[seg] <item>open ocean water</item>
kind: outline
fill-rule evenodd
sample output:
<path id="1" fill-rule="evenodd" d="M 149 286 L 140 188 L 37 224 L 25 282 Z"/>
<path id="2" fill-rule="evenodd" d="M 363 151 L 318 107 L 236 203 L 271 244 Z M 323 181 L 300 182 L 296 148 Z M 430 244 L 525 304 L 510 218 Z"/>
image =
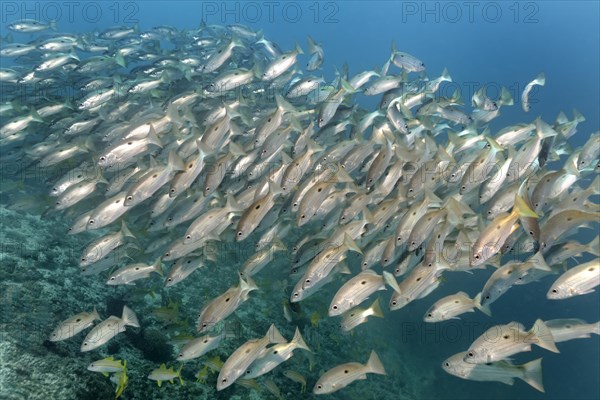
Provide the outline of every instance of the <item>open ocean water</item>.
<path id="1" fill-rule="evenodd" d="M 272 264 L 255 277 L 259 288 L 228 321 L 234 320 L 239 333 L 209 356 L 185 362 L 182 374 L 186 386 L 164 382 L 160 388 L 146 376 L 163 362 L 178 369 L 181 363 L 175 360 L 180 345 L 172 340 L 179 335 L 196 335 L 196 316 L 203 305 L 239 282 L 234 272 L 254 253 L 228 236 L 217 258 L 175 287 L 163 288 L 161 277 L 152 274 L 148 282 L 114 287 L 104 285 L 109 273 L 80 277 L 78 260 L 85 245 L 99 237 L 96 231 L 67 237 L 67 230 L 79 215 L 100 203 L 98 198 L 85 199 L 89 207 L 76 207 L 76 212 L 47 212 L 54 200 L 46 195 L 61 173 L 36 167 L 35 161 L 20 155 L 41 141 L 67 143 L 71 138 L 51 137 L 54 129 L 46 119 L 29 130 L 30 139 L 0 145 L 2 175 L 0 199 L 1 206 L 0 311 L 0 399 L 111 399 L 118 384 L 86 368 L 91 362 L 111 355 L 116 359 L 127 359 L 129 382 L 120 399 L 192 399 L 277 398 L 265 385 L 265 378 L 258 378 L 258 389 L 238 385 L 216 392 L 217 372 L 209 372 L 205 382 L 195 382 L 204 360 L 219 355 L 222 361 L 248 339 L 262 337 L 272 322 L 289 341 L 297 324 L 313 354 L 312 358 L 300 350 L 283 366 L 266 375 L 278 386 L 283 399 L 317 398 L 311 390 L 322 373 L 343 362 L 366 362 L 372 349 L 376 350 L 388 375 L 370 375 L 327 397 L 339 399 L 600 399 L 600 335 L 558 343 L 559 354 L 534 346 L 532 351 L 513 355 L 515 365 L 542 357 L 544 394 L 516 378 L 514 384 L 462 380 L 443 371 L 443 360 L 465 349 L 490 326 L 517 321 L 529 329 L 537 319 L 578 318 L 590 323 L 600 321 L 600 293 L 596 292 L 560 301 L 548 300 L 545 295 L 556 276 L 512 288 L 492 305 L 492 318 L 478 311 L 447 321 L 433 324 L 424 322 L 422 317 L 436 300 L 462 290 L 473 296 L 484 286 L 493 269 L 445 273 L 438 289 L 394 312 L 387 308 L 391 290 L 376 293 L 363 306 L 380 296 L 385 318 L 372 318 L 349 334 L 340 332 L 338 318 L 327 317 L 328 303 L 342 283 L 339 279 L 299 305 L 301 309 L 291 323 L 283 316 L 282 305 L 290 295 L 299 276 L 289 276 L 292 246 L 308 232 L 316 236 L 320 232 L 293 226 L 281 239 L 288 249 L 275 255 Z M 323 47 L 325 58 L 319 69 L 310 73 L 331 84 L 346 64 L 349 78 L 362 71 L 381 69 L 390 56 L 393 40 L 398 49 L 424 61 L 429 79 L 437 78 L 446 67 L 453 81 L 441 84 L 436 99 L 460 93 L 466 114 L 472 111 L 471 97 L 484 86 L 488 97 L 497 100 L 503 87 L 514 97 L 514 106 L 504 106 L 489 127 L 492 136 L 505 126 L 542 119 L 552 125 L 561 111 L 571 120 L 575 109 L 585 117 L 568 141 L 571 151 L 584 145 L 600 128 L 600 1 L 587 1 L 83 1 L 0 2 L 2 45 L 32 42 L 43 35 L 59 32 L 90 38 L 115 26 L 130 26 L 142 33 L 158 26 L 169 26 L 178 31 L 198 29 L 201 25 L 244 25 L 275 43 L 286 53 L 298 43 L 306 54 L 308 35 Z M 48 335 L 65 318 L 97 307 L 102 318 L 120 314 L 125 303 L 137 313 L 141 327 L 130 327 L 110 345 L 91 352 L 78 351 L 85 332 L 63 342 L 48 342 Z M 81 81 L 64 81 L 61 72 L 52 88 L 1 81 L 1 104 L 38 108 L 43 102 L 74 104 L 60 118 L 86 119 L 87 111 L 76 108 L 82 98 Z M 143 212 L 154 200 L 147 201 L 126 221 L 138 239 L 138 255 L 160 237 L 147 232 Z M 26 33 L 8 29 L 9 23 L 28 18 L 44 23 L 56 21 L 57 31 Z M 2 57 L 0 67 L 26 75 L 41 59 L 35 53 L 32 58 Z M 569 237 L 598 249 L 599 220 Z M 521 109 L 521 95 L 526 85 L 543 71 L 546 85 L 534 87 L 529 96 L 530 112 Z M 351 102 L 370 112 L 377 108 L 381 97 L 356 93 Z M 308 381 L 306 393 L 281 374 L 284 369 L 299 371 Z M 172 299 L 178 308 L 167 322 L 155 310 L 167 306 Z M 272 99 L 249 104 L 250 113 L 275 106 Z M 99 141 L 83 157 L 96 163 L 103 143 Z M 149 101 L 147 107 L 160 106 L 162 93 L 141 95 Z M 127 70 L 153 61 L 129 62 L 113 73 L 125 75 Z M 198 78 L 182 85 L 181 91 L 201 88 Z M 350 252 L 348 263 L 356 274 L 360 258 Z M 298 69 L 305 69 L 309 54 L 299 55 Z M 163 39 L 160 44 L 166 52 L 178 46 Z M 18 114 L 2 113 L 2 127 Z M 176 237 L 183 233 L 168 229 L 160 235 Z M 589 253 L 567 265 L 594 259 Z M 158 253 L 134 260 L 151 263 Z M 80 62 L 91 55 L 75 48 Z M 548 168 L 559 169 L 568 154 Z M 585 188 L 598 173 L 586 174 Z M 243 55 L 251 61 L 254 57 L 252 48 Z M 115 230 L 121 223 L 114 223 L 104 233 Z M 103 76 L 102 70 L 89 77 Z M 115 125 L 133 121 L 119 120 Z"/>

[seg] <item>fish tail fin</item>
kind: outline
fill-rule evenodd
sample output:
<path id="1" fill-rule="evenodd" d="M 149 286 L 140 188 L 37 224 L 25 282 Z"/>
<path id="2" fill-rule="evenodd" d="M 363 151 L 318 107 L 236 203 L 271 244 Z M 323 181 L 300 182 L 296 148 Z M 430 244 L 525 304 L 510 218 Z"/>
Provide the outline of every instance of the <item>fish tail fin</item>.
<path id="1" fill-rule="evenodd" d="M 577 153 L 573 153 L 569 159 L 565 162 L 564 169 L 567 174 L 573 175 L 578 177 L 580 176 L 580 172 L 577 167 L 577 163 L 580 152 L 575 152 Z"/>
<path id="2" fill-rule="evenodd" d="M 276 235 L 273 240 L 273 245 L 272 250 L 275 251 L 285 251 L 287 250 L 287 246 L 282 242 L 280 238 Z"/>
<path id="3" fill-rule="evenodd" d="M 308 45 L 307 47 L 308 49 L 308 53 L 311 54 L 315 52 L 316 52 L 316 43 L 313 38 L 309 35 L 308 37 L 307 35 L 307 41 Z"/>
<path id="4" fill-rule="evenodd" d="M 245 280 L 240 276 L 240 282 L 239 284 L 243 291 L 247 292 L 248 293 L 254 290 L 258 290 L 258 287 L 254 281 L 248 276 L 247 276 Z"/>
<path id="5" fill-rule="evenodd" d="M 176 151 L 173 150 L 169 152 L 168 159 L 168 166 L 171 170 L 172 171 L 181 171 L 185 170 L 185 167 L 183 162 L 179 156 L 176 152 Z"/>
<path id="6" fill-rule="evenodd" d="M 347 80 L 342 78 L 340 83 L 342 88 L 348 93 L 354 93 L 358 92 Z"/>
<path id="7" fill-rule="evenodd" d="M 129 307 L 125 306 L 124 305 L 122 316 L 122 318 L 121 318 L 125 325 L 129 325 L 130 326 L 139 328 L 140 326 L 138 319 L 136 315 Z"/>
<path id="8" fill-rule="evenodd" d="M 515 196 L 513 210 L 519 217 L 524 217 L 539 218 L 539 216 L 531 209 L 526 200 L 521 194 L 517 193 Z M 525 180 L 522 185 L 526 184 Z M 518 190 L 521 192 L 521 189 Z"/>
<path id="9" fill-rule="evenodd" d="M 591 333 L 593 333 L 597 335 L 600 335 L 600 321 L 594 323 L 592 328 Z"/>
<path id="10" fill-rule="evenodd" d="M 363 254 L 362 250 L 360 249 L 356 243 L 352 238 L 352 237 L 345 233 L 344 238 L 344 247 L 345 245 L 348 250 L 350 250 L 354 251 L 360 254 Z"/>
<path id="11" fill-rule="evenodd" d="M 126 62 L 123 56 L 120 52 L 116 52 L 115 56 L 114 57 L 114 62 L 118 65 L 124 68 L 126 67 Z"/>
<path id="12" fill-rule="evenodd" d="M 375 222 L 374 218 L 372 214 L 368 209 L 369 208 L 365 207 L 362 210 L 363 220 L 365 223 L 366 224 L 375 224 Z"/>
<path id="13" fill-rule="evenodd" d="M 487 141 L 493 149 L 497 152 L 502 152 L 504 151 L 504 147 L 503 147 L 491 137 L 490 136 L 486 136 L 486 139 Z"/>
<path id="14" fill-rule="evenodd" d="M 438 207 L 442 206 L 443 201 L 431 190 L 426 188 L 425 193 L 425 197 L 423 201 L 429 206 L 432 207 L 436 206 Z"/>
<path id="15" fill-rule="evenodd" d="M 383 319 L 384 315 L 381 307 L 379 298 L 377 298 L 369 308 L 371 311 L 372 315 Z"/>
<path id="16" fill-rule="evenodd" d="M 448 71 L 446 67 L 445 66 L 441 76 L 441 80 L 448 82 L 452 82 L 452 78 Z"/>
<path id="17" fill-rule="evenodd" d="M 502 106 L 506 105 L 510 106 L 514 105 L 514 100 L 510 92 L 506 87 L 502 87 L 500 95 L 500 102 Z"/>
<path id="18" fill-rule="evenodd" d="M 210 147 L 203 143 L 199 140 L 197 140 L 196 143 L 199 153 L 200 157 L 203 159 L 212 154 L 214 152 L 213 151 Z"/>
<path id="19" fill-rule="evenodd" d="M 547 264 L 541 252 L 538 251 L 538 252 L 531 257 L 530 260 L 533 264 L 533 268 L 540 270 L 547 271 L 551 272 L 552 270 Z"/>
<path id="20" fill-rule="evenodd" d="M 482 305 L 481 302 L 481 292 L 475 296 L 474 300 L 474 304 L 476 308 L 488 316 L 492 316 L 491 310 L 489 306 L 490 305 Z"/>
<path id="21" fill-rule="evenodd" d="M 274 324 L 272 324 L 267 332 L 265 336 L 269 339 L 269 343 L 283 343 L 287 341 L 281 334 L 278 330 Z"/>
<path id="22" fill-rule="evenodd" d="M 296 42 L 295 51 L 298 54 L 304 54 L 303 50 L 302 49 L 299 44 L 299 43 Z"/>
<path id="23" fill-rule="evenodd" d="M 235 143 L 236 142 L 230 142 L 229 144 L 229 148 L 228 148 L 230 153 L 235 156 L 243 156 L 247 154 L 245 152 L 240 145 Z"/>
<path id="24" fill-rule="evenodd" d="M 269 190 L 272 194 L 273 192 L 273 196 L 277 196 L 284 193 L 283 189 L 276 183 L 272 181 L 269 181 L 268 186 L 269 184 Z"/>
<path id="25" fill-rule="evenodd" d="M 246 48 L 246 46 L 245 45 L 237 35 L 232 35 L 231 43 L 232 47 L 233 48 L 237 47 Z"/>
<path id="26" fill-rule="evenodd" d="M 101 319 L 97 311 L 96 306 L 94 306 L 94 308 L 92 312 L 93 320 L 99 320 Z"/>
<path id="27" fill-rule="evenodd" d="M 307 148 L 313 153 L 315 153 L 323 151 L 324 149 L 323 147 L 313 140 L 309 138 L 306 143 L 307 143 Z"/>
<path id="28" fill-rule="evenodd" d="M 536 136 L 537 134 L 538 138 L 543 139 L 549 137 L 557 136 L 558 134 L 552 127 L 545 122 L 539 117 L 535 120 L 536 132 Z"/>
<path id="29" fill-rule="evenodd" d="M 545 84 L 545 75 L 543 72 L 539 74 L 535 79 L 536 84 L 540 86 L 544 86 Z"/>
<path id="30" fill-rule="evenodd" d="M 30 115 L 33 121 L 38 122 L 44 122 L 44 121 L 37 111 L 38 110 L 36 110 L 32 108 L 30 111 Z"/>
<path id="31" fill-rule="evenodd" d="M 396 293 L 401 294 L 401 290 L 399 287 L 394 275 L 386 271 L 383 271 L 383 278 L 384 280 Z"/>
<path id="32" fill-rule="evenodd" d="M 350 275 L 353 273 L 352 272 L 349 268 L 346 262 L 342 261 L 343 262 L 338 263 L 334 269 L 337 273 L 346 275 Z"/>
<path id="33" fill-rule="evenodd" d="M 182 363 L 179 368 L 177 372 L 177 376 L 179 379 L 181 385 L 185 385 L 185 384 L 182 378 L 181 373 L 182 369 L 184 365 L 183 363 Z"/>
<path id="34" fill-rule="evenodd" d="M 352 183 L 354 182 L 353 178 L 349 175 L 343 167 L 339 166 L 338 165 L 338 169 L 335 175 L 335 180 L 338 182 L 348 183 Z"/>
<path id="35" fill-rule="evenodd" d="M 152 266 L 154 271 L 161 275 L 161 276 L 163 275 L 162 264 L 162 256 L 159 256 L 153 264 Z"/>
<path id="36" fill-rule="evenodd" d="M 228 210 L 230 212 L 238 212 L 243 210 L 243 209 L 238 203 L 234 196 L 230 193 L 227 194 L 226 206 L 225 206 Z"/>
<path id="37" fill-rule="evenodd" d="M 382 375 L 386 375 L 386 371 L 385 371 L 384 367 L 375 351 L 372 351 L 366 366 L 367 370 L 366 372 L 368 372 Z"/>
<path id="38" fill-rule="evenodd" d="M 532 331 L 535 336 L 538 340 L 537 345 L 543 348 L 556 353 L 560 353 L 556 346 L 551 331 L 541 319 L 537 319 L 533 327 Z"/>
<path id="39" fill-rule="evenodd" d="M 523 365 L 524 373 L 522 379 L 524 381 L 537 390 L 541 392 L 545 392 L 543 385 L 542 372 L 542 366 L 541 364 L 542 358 L 538 358 L 540 359 L 533 360 Z"/>
<path id="40" fill-rule="evenodd" d="M 162 143 L 156 133 L 156 131 L 153 125 L 154 124 L 151 124 L 147 138 L 148 138 L 148 143 L 150 143 L 162 148 L 163 147 Z"/>
<path id="41" fill-rule="evenodd" d="M 310 349 L 305 342 L 298 328 L 299 327 L 297 327 L 293 338 L 291 342 L 294 343 L 296 348 L 302 349 L 307 351 L 311 351 Z"/>
<path id="42" fill-rule="evenodd" d="M 122 220 L 121 229 L 121 233 L 123 236 L 130 237 L 135 239 L 136 238 L 134 234 L 130 231 L 126 224 L 124 220 Z"/>
<path id="43" fill-rule="evenodd" d="M 278 109 L 282 110 L 284 112 L 297 112 L 296 108 L 287 101 L 280 95 L 276 93 L 275 98 Z"/>
<path id="44" fill-rule="evenodd" d="M 578 122 L 583 122 L 586 120 L 584 116 L 579 112 L 575 109 L 573 109 L 574 120 Z"/>

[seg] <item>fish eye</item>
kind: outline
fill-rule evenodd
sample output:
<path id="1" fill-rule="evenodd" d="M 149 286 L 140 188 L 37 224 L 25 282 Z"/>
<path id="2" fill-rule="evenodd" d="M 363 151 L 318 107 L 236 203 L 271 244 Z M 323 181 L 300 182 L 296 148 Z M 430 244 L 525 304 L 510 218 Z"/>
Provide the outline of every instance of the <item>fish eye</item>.
<path id="1" fill-rule="evenodd" d="M 321 390 L 319 389 L 322 389 L 322 385 L 319 385 L 318 384 L 317 389 Z"/>
<path id="2" fill-rule="evenodd" d="M 180 353 L 178 357 L 183 357 L 183 353 Z"/>
<path id="3" fill-rule="evenodd" d="M 106 159 L 106 157 L 102 156 L 100 157 L 100 161 L 105 161 Z"/>
<path id="4" fill-rule="evenodd" d="M 335 310 L 339 309 L 338 308 L 337 304 L 336 306 L 335 304 L 332 308 Z"/>
<path id="5" fill-rule="evenodd" d="M 428 313 L 427 316 L 431 318 L 432 317 L 432 313 Z"/>
<path id="6" fill-rule="evenodd" d="M 480 256 L 479 255 L 475 255 L 474 258 L 478 260 L 480 259 Z"/>
<path id="7" fill-rule="evenodd" d="M 450 365 L 447 361 L 445 364 L 446 367 L 449 367 Z"/>
<path id="8" fill-rule="evenodd" d="M 390 303 L 394 306 L 397 305 L 397 301 L 393 301 Z"/>
<path id="9" fill-rule="evenodd" d="M 186 235 L 186 239 L 190 240 L 191 239 L 191 235 Z"/>
<path id="10" fill-rule="evenodd" d="M 240 230 L 237 234 L 238 236 L 242 236 L 243 234 L 242 230 L 241 232 Z"/>
<path id="11" fill-rule="evenodd" d="M 127 196 L 127 200 L 131 200 L 134 198 L 131 196 Z"/>
<path id="12" fill-rule="evenodd" d="M 111 277 L 110 280 L 113 281 L 115 280 L 115 277 Z"/>
<path id="13" fill-rule="evenodd" d="M 92 219 L 88 221 L 89 224 L 93 224 L 96 222 Z"/>
<path id="14" fill-rule="evenodd" d="M 558 290 L 556 289 L 552 289 L 552 293 L 558 293 Z"/>
<path id="15" fill-rule="evenodd" d="M 469 357 L 474 357 L 474 353 L 472 352 L 470 352 L 466 355 Z"/>

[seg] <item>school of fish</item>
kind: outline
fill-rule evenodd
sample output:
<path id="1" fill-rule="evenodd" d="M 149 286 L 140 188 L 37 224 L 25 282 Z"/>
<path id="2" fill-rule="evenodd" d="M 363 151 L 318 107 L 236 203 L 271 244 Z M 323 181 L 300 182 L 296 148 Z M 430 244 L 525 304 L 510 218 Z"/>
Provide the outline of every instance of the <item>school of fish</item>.
<path id="1" fill-rule="evenodd" d="M 0 69 L 0 85 L 15 96 L 0 104 L 2 164 L 18 161 L 26 168 L 59 169 L 65 173 L 48 183 L 49 209 L 40 212 L 64 215 L 71 225 L 68 235 L 100 229 L 104 233 L 85 247 L 78 262 L 83 275 L 96 275 L 108 285 L 130 285 L 164 275 L 164 286 L 186 290 L 186 278 L 202 275 L 218 258 L 219 243 L 251 242 L 256 248 L 237 271 L 220 265 L 219 274 L 236 274 L 237 284 L 204 304 L 182 304 L 197 313 L 196 337 L 183 343 L 176 360 L 186 362 L 206 355 L 232 334 L 218 328 L 240 307 L 252 307 L 252 292 L 261 289 L 261 280 L 272 274 L 289 280 L 282 315 L 269 316 L 275 323 L 291 322 L 294 311 L 306 298 L 322 296 L 330 317 L 339 319 L 340 330 L 350 331 L 373 317 L 385 318 L 415 300 L 432 304 L 422 320 L 435 324 L 478 309 L 489 316 L 512 287 L 540 281 L 547 286 L 547 298 L 556 300 L 589 294 L 600 284 L 599 237 L 600 133 L 585 133 L 585 146 L 573 148 L 569 141 L 585 118 L 575 110 L 571 120 L 562 112 L 550 124 L 539 117 L 495 131 L 489 123 L 500 116 L 501 108 L 515 105 L 507 88 L 494 100 L 480 87 L 466 107 L 460 92 L 444 98 L 438 89 L 453 79 L 447 71 L 430 78 L 421 59 L 393 48 L 382 68 L 351 74 L 343 67 L 330 82 L 318 74 L 326 55 L 322 46 L 310 37 L 305 55 L 302 46 L 283 51 L 260 32 L 241 25 L 201 25 L 198 29 L 183 30 L 162 26 L 145 31 L 126 26 L 81 34 L 57 33 L 55 25 L 23 19 L 8 26 L 23 43 L 3 39 L 0 57 L 11 66 Z M 536 322 L 529 331 L 517 321 L 504 321 L 485 332 L 467 349 L 442 361 L 442 370 L 464 379 L 512 384 L 516 377 L 543 392 L 541 359 L 514 366 L 509 357 L 530 350 L 532 343 L 556 354 L 556 343 L 600 333 L 600 322 L 588 323 L 574 318 Z M 213 361 L 197 374 L 204 382 L 210 370 L 218 371 L 217 391 L 236 383 L 255 388 L 252 379 L 267 374 L 293 356 L 294 350 L 315 351 L 297 329 L 291 341 L 283 337 L 274 323 L 262 338 L 248 338 L 223 362 Z M 141 327 L 135 312 L 126 305 L 121 315 L 103 319 L 95 308 L 58 323 L 48 340 L 68 340 L 93 326 L 81 344 L 81 351 L 94 351 L 127 329 Z M 304 387 L 312 379 L 315 394 L 332 393 L 370 374 L 386 375 L 384 366 L 373 349 L 364 349 L 364 359 L 333 366 L 319 377 L 288 370 L 283 374 Z M 460 292 L 441 298 L 434 295 L 444 275 L 466 272 L 490 275 L 479 293 Z M 112 376 L 118 398 L 127 385 L 127 363 L 110 357 L 92 363 L 87 369 Z M 541 73 L 525 86 L 520 101 L 525 113 L 540 106 L 529 99 L 547 80 Z M 183 379 L 179 369 L 162 365 L 147 376 L 158 383 Z M 1 190 L 18 208 L 27 194 L 22 187 L 10 186 Z M 378 105 L 371 111 L 360 105 L 361 96 L 378 96 Z M 75 92 L 71 100 L 55 90 L 70 85 Z M 263 383 L 272 394 L 282 397 L 273 380 Z M 338 286 L 335 296 L 324 296 L 324 285 Z M 142 248 L 134 260 L 126 256 L 129 247 Z M 272 268 L 280 254 L 287 267 Z M 376 292 L 387 290 L 387 308 Z M 37 90 L 43 95 L 21 97 L 28 90 Z"/>

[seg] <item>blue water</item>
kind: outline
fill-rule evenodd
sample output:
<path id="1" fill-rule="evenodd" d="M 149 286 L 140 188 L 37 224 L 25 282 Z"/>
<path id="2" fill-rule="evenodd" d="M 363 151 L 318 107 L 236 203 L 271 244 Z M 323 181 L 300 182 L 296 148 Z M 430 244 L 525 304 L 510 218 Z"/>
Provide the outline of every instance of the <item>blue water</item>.
<path id="1" fill-rule="evenodd" d="M 180 29 L 194 29 L 203 20 L 208 24 L 244 24 L 264 31 L 265 36 L 285 50 L 292 49 L 297 41 L 305 49 L 308 34 L 325 48 L 324 76 L 331 81 L 335 69 L 347 63 L 350 75 L 375 67 L 380 68 L 389 56 L 392 39 L 399 49 L 417 56 L 426 63 L 428 76 L 435 78 L 447 67 L 453 79 L 442 94 L 448 96 L 457 88 L 468 105 L 473 91 L 484 84 L 493 98 L 502 86 L 508 87 L 515 100 L 515 106 L 502 108 L 502 115 L 491 124 L 492 130 L 520 122 L 528 122 L 539 116 L 551 124 L 561 110 L 571 119 L 574 108 L 587 118 L 570 142 L 573 147 L 581 146 L 592 133 L 600 130 L 600 3 L 596 1 L 491 2 L 353 1 L 325 2 L 166 2 L 156 1 L 124 2 L 1 2 L 1 35 L 7 35 L 6 24 L 20 18 L 57 19 L 59 32 L 101 31 L 109 26 L 139 24 L 141 31 L 159 25 L 170 25 Z M 511 289 L 508 294 L 492 305 L 493 320 L 479 313 L 469 314 L 461 320 L 425 326 L 421 317 L 436 298 L 462 290 L 474 294 L 485 282 L 491 270 L 474 277 L 459 273 L 450 274 L 435 295 L 371 323 L 355 335 L 379 337 L 378 349 L 389 349 L 382 357 L 388 371 L 404 368 L 422 372 L 430 396 L 439 399 L 600 399 L 600 340 L 598 336 L 558 344 L 560 355 L 538 349 L 514 357 L 517 364 L 543 356 L 545 394 L 539 393 L 518 379 L 513 387 L 499 383 L 466 381 L 446 374 L 439 366 L 444 359 L 464 349 L 491 324 L 519 321 L 529 328 L 536 319 L 581 318 L 591 323 L 600 320 L 600 293 L 554 302 L 545 299 L 549 280 Z M 522 88 L 541 72 L 545 73 L 547 85 L 534 89 L 530 113 L 522 112 L 519 99 Z M 578 236 L 585 242 L 598 233 L 588 230 Z M 376 101 L 362 96 L 357 100 L 371 108 Z M 29 41 L 32 35 L 12 33 L 16 40 Z M 346 341 L 359 340 L 354 336 L 347 336 Z M 334 366 L 321 365 L 316 371 Z"/>

